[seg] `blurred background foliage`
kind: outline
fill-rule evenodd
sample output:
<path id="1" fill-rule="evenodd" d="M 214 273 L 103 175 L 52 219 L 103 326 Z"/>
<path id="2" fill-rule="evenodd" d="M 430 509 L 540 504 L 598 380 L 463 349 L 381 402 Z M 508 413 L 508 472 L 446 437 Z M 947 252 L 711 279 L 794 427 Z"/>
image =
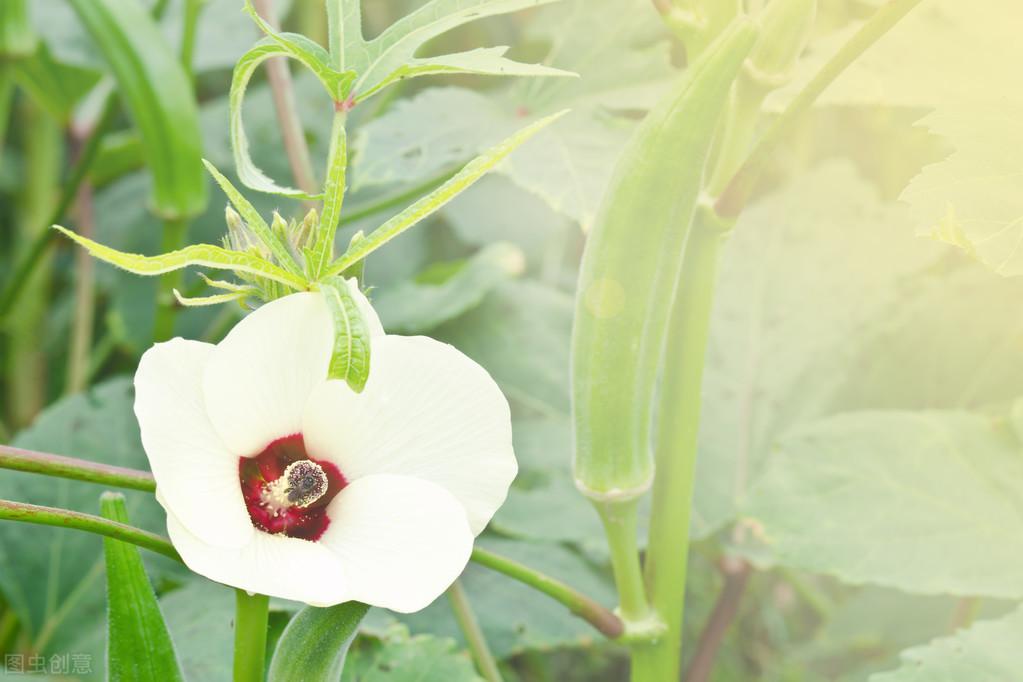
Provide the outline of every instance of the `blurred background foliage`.
<path id="1" fill-rule="evenodd" d="M 1021 418 L 1011 407 L 1023 390 L 1023 323 L 1011 313 L 1023 296 L 1023 283 L 1001 277 L 952 247 L 917 237 L 918 214 L 896 200 L 926 165 L 947 158 L 955 124 L 925 118 L 947 89 L 944 50 L 956 46 L 945 5 L 924 6 L 837 83 L 792 136 L 724 249 L 706 373 L 684 655 L 717 650 L 711 681 L 976 680 L 926 675 L 926 666 L 977 652 L 1018 659 L 1023 623 L 1011 603 L 1022 596 L 1023 546 Z M 377 223 L 530 118 L 570 106 L 573 111 L 431 220 L 368 259 L 365 278 L 388 331 L 434 336 L 457 346 L 489 369 L 511 400 L 521 475 L 481 543 L 571 583 L 609 606 L 615 601 L 600 522 L 571 481 L 568 376 L 572 302 L 580 251 L 615 160 L 632 127 L 686 62 L 648 0 L 565 0 L 550 6 L 474 23 L 445 36 L 437 52 L 507 43 L 514 57 L 577 72 L 580 79 L 434 78 L 405 82 L 353 112 L 349 216 L 338 243 Z M 0 67 L 0 286 L 9 286 L 15 268 L 53 218 L 120 250 L 154 254 L 164 242 L 167 222 L 151 210 L 151 175 L 133 117 L 117 98 L 106 112 L 111 67 L 65 0 L 32 0 L 28 30 L 4 37 Z M 1 323 L 0 440 L 19 446 L 141 468 L 146 464 L 132 410 L 131 376 L 140 355 L 156 339 L 158 283 L 93 263 L 63 242 L 51 244 Z M 103 567 L 100 537 L 0 523 L 0 652 L 89 653 L 96 680 L 103 675 Z M 509 681 L 621 680 L 625 654 L 547 598 L 472 565 L 463 580 L 477 615 Z M 399 617 L 374 609 L 344 673 L 349 680 L 476 680 L 448 604 L 443 599 L 420 614 Z M 197 681 L 229 678 L 233 595 L 159 557 L 145 556 L 186 673 Z M 204 156 L 225 172 L 232 169 L 227 98 L 231 67 L 258 35 L 238 0 L 202 2 L 190 65 Z M 792 86 L 770 95 L 768 110 L 779 110 L 804 76 L 880 3 L 867 0 L 821 0 L 814 37 Z M 256 163 L 274 178 L 290 179 L 271 94 L 261 70 L 249 91 L 244 117 Z M 86 485 L 7 472 L 0 476 L 0 497 L 95 512 L 99 491 Z M 332 104 L 312 79 L 296 71 L 294 83 L 311 155 L 320 168 L 325 158 Z M 216 343 L 243 312 L 229 307 L 179 310 L 173 334 Z M 69 170 L 93 129 L 110 122 L 76 201 L 54 216 Z M 275 2 L 284 26 L 323 42 L 327 30 L 320 1 Z M 186 222 L 189 242 L 212 242 L 222 235 L 224 199 L 211 183 L 203 209 Z M 159 0 L 148 5 L 172 49 L 181 45 L 192 0 Z M 420 3 L 367 0 L 363 20 L 369 37 Z M 162 532 L 162 514 L 154 500 L 128 496 L 135 523 Z M 260 211 L 301 217 L 298 203 L 250 194 Z M 270 625 L 277 635 L 297 605 L 275 601 Z M 899 652 L 947 635 L 956 637 L 908 654 L 905 672 L 871 676 L 901 668 Z M 190 274 L 184 293 L 203 291 Z M 953 634 L 987 616 L 996 620 Z"/>

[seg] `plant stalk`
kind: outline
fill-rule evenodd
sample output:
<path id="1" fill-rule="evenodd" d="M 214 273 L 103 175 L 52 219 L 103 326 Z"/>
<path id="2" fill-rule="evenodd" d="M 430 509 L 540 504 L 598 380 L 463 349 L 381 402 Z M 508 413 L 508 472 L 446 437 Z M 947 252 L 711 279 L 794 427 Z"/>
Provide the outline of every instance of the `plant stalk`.
<path id="1" fill-rule="evenodd" d="M 655 450 L 656 475 L 654 484 L 649 539 L 644 571 L 650 601 L 657 616 L 666 626 L 665 637 L 649 651 L 649 677 L 633 679 L 675 680 L 679 679 L 680 655 L 688 559 L 690 524 L 701 401 L 701 387 L 721 234 L 712 222 L 706 209 L 699 210 L 685 251 L 681 273 L 672 308 L 665 353 L 664 369 L 658 403 Z"/>
<path id="2" fill-rule="evenodd" d="M 0 469 L 6 469 L 46 475 L 148 492 L 154 492 L 156 488 L 155 480 L 149 472 L 92 462 L 54 454 L 37 452 L 0 444 Z"/>
<path id="3" fill-rule="evenodd" d="M 690 663 L 684 678 L 685 682 L 708 682 L 711 678 L 716 657 L 724 638 L 739 612 L 740 605 L 752 572 L 752 566 L 744 560 L 726 557 L 721 562 L 721 571 L 724 576 L 724 584 L 714 608 L 702 632 L 694 655 Z"/>
<path id="4" fill-rule="evenodd" d="M 460 581 L 456 580 L 449 589 L 447 593 L 456 619 L 462 632 L 465 637 L 478 671 L 487 682 L 503 682 L 497 663 L 490 649 L 483 632 L 473 610 L 467 594 Z"/>
<path id="5" fill-rule="evenodd" d="M 74 256 L 75 281 L 74 298 L 74 313 L 69 348 L 66 393 L 71 394 L 81 392 L 87 385 L 89 376 L 90 356 L 90 348 L 94 331 L 95 261 L 84 249 L 76 249 Z M 93 238 L 94 230 L 93 191 L 90 183 L 86 182 L 81 185 L 76 204 L 77 223 L 78 233 L 88 238 Z"/>
<path id="6" fill-rule="evenodd" d="M 157 307 L 153 332 L 154 342 L 163 342 L 173 337 L 175 320 L 179 307 L 173 294 L 174 288 L 180 288 L 183 277 L 182 270 L 175 270 L 160 276 L 156 301 Z M 186 244 L 189 220 L 185 218 L 176 218 L 164 220 L 161 252 L 165 253 L 183 248 Z"/>
<path id="7" fill-rule="evenodd" d="M 269 597 L 261 594 L 250 594 L 241 589 L 236 589 L 236 608 L 233 676 L 234 682 L 260 682 L 264 679 L 268 616 Z"/>

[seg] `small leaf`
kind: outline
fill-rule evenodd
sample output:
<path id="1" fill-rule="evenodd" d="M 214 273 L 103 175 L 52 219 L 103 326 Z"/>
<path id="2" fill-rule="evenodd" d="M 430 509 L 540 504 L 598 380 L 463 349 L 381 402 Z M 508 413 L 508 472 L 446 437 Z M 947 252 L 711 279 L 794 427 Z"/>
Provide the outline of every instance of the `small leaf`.
<path id="1" fill-rule="evenodd" d="M 394 216 L 357 243 L 352 244 L 348 251 L 326 271 L 328 275 L 335 275 L 343 271 L 398 235 L 434 213 L 469 187 L 534 135 L 566 113 L 562 111 L 534 122 L 466 164 L 459 172 L 435 190 Z"/>
<path id="2" fill-rule="evenodd" d="M 248 227 L 256 236 L 270 251 L 279 263 L 287 270 L 297 275 L 301 270 L 291 253 L 277 235 L 272 230 L 252 204 L 208 161 L 204 159 L 203 164 L 216 181 L 245 221 Z"/>
<path id="3" fill-rule="evenodd" d="M 238 176 L 245 185 L 257 191 L 310 200 L 320 198 L 305 193 L 297 189 L 278 185 L 254 164 L 248 149 L 248 140 L 244 130 L 242 118 L 242 104 L 247 86 L 256 68 L 266 60 L 275 56 L 285 56 L 298 60 L 312 72 L 322 84 L 333 101 L 340 102 L 346 99 L 357 74 L 352 71 L 340 71 L 332 69 L 328 52 L 313 41 L 301 35 L 288 33 L 278 33 L 262 19 L 249 0 L 246 0 L 245 9 L 267 37 L 258 43 L 238 60 L 234 70 L 229 98 L 231 139 Z"/>
<path id="4" fill-rule="evenodd" d="M 159 216 L 170 218 L 194 216 L 205 208 L 207 197 L 207 185 L 199 164 L 201 143 L 197 106 L 191 83 L 176 55 L 143 5 L 136 0 L 72 0 L 71 4 L 105 58 L 118 82 L 118 90 L 124 98 L 141 136 L 148 166 L 153 175 L 153 209 Z"/>
<path id="5" fill-rule="evenodd" d="M 358 631 L 358 626 L 369 607 L 359 602 L 348 602 L 328 608 L 306 607 L 291 620 L 281 635 L 271 661 L 268 674 L 268 682 L 284 682 L 301 679 L 305 682 L 325 682 L 339 679 L 348 650 Z"/>
<path id="6" fill-rule="evenodd" d="M 328 285 L 323 288 L 331 313 L 334 325 L 334 347 L 328 370 L 328 379 L 343 379 L 357 393 L 362 391 L 369 377 L 370 365 L 370 335 L 369 330 L 347 281 L 341 278 L 333 278 Z"/>
<path id="7" fill-rule="evenodd" d="M 112 681 L 128 680 L 158 680 L 171 682 L 183 679 L 173 645 L 153 589 L 146 574 L 138 549 L 131 544 L 105 537 L 103 541 L 106 560 L 109 635 L 108 640 L 108 679 Z M 107 492 L 100 498 L 103 517 L 125 524 L 129 522 L 124 495 Z"/>
<path id="8" fill-rule="evenodd" d="M 52 226 L 86 249 L 94 257 L 138 275 L 158 275 L 192 265 L 243 272 L 263 277 L 283 284 L 297 290 L 306 290 L 306 283 L 304 279 L 292 274 L 277 266 L 249 253 L 232 251 L 213 245 L 203 244 L 191 245 L 179 250 L 155 256 L 149 256 L 121 252 L 81 236 L 59 225 Z"/>

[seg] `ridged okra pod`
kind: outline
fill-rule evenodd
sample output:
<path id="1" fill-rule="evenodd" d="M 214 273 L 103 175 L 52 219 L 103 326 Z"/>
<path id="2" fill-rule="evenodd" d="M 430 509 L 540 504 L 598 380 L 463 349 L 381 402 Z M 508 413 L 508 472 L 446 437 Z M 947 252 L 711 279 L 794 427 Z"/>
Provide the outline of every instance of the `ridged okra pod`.
<path id="1" fill-rule="evenodd" d="M 740 18 L 682 75 L 679 82 L 639 125 L 618 162 L 584 251 L 577 294 L 572 344 L 573 415 L 575 427 L 574 473 L 579 490 L 595 501 L 628 500 L 648 490 L 654 472 L 649 443 L 652 395 L 663 349 L 666 325 L 688 231 L 697 205 L 713 136 L 728 99 L 729 90 L 757 36 L 752 21 Z"/>

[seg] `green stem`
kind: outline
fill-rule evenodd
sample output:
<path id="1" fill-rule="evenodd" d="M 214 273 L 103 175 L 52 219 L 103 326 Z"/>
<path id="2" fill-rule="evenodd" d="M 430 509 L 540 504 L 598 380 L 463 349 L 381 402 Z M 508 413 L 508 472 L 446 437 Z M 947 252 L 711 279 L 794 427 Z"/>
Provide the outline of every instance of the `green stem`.
<path id="1" fill-rule="evenodd" d="M 36 452 L 4 445 L 0 445 L 0 469 L 7 469 L 95 483 L 122 488 L 154 492 L 157 486 L 151 473 L 81 460 L 54 454 Z"/>
<path id="2" fill-rule="evenodd" d="M 233 678 L 234 682 L 260 682 L 264 679 L 269 597 L 261 594 L 249 594 L 244 590 L 236 589 L 236 606 Z"/>
<path id="3" fill-rule="evenodd" d="M 90 348 L 94 331 L 95 261 L 84 249 L 77 249 L 74 255 L 75 273 L 74 312 L 69 349 L 66 392 L 70 394 L 81 392 L 86 387 L 90 373 Z M 76 210 L 78 227 L 78 233 L 89 238 L 94 237 L 94 221 L 92 188 L 90 183 L 84 183 L 79 192 Z"/>
<path id="4" fill-rule="evenodd" d="M 575 615 L 585 620 L 607 637 L 613 639 L 620 637 L 624 632 L 624 625 L 621 619 L 612 612 L 592 599 L 564 583 L 517 562 L 477 547 L 472 552 L 472 561 L 503 574 L 547 595 L 565 606 Z"/>
<path id="5" fill-rule="evenodd" d="M 183 28 L 180 51 L 180 61 L 190 80 L 194 80 L 193 64 L 197 29 L 200 14 L 206 0 L 185 0 Z"/>
<path id="6" fill-rule="evenodd" d="M 862 54 L 891 29 L 922 0 L 891 0 L 878 9 L 875 13 L 859 30 L 819 71 L 778 117 L 758 142 L 753 151 L 732 178 L 716 203 L 715 212 L 726 219 L 735 219 L 743 209 L 757 182 L 760 174 L 769 161 L 775 149 L 788 133 L 792 126 L 830 84 Z"/>
<path id="7" fill-rule="evenodd" d="M 635 679 L 678 680 L 687 570 L 690 524 L 701 401 L 700 395 L 721 234 L 710 222 L 709 210 L 699 211 L 686 247 L 680 276 L 671 313 L 662 380 L 658 401 L 655 458 L 657 475 L 654 484 L 648 547 L 644 569 L 651 602 L 657 615 L 667 627 L 662 641 L 646 652 L 649 677 Z"/>
<path id="8" fill-rule="evenodd" d="M 328 50 L 330 57 L 331 66 L 338 71 L 344 71 L 344 48 L 343 41 L 344 29 L 343 25 L 344 15 L 343 0 L 328 0 L 326 4 L 327 11 L 328 43 Z"/>
<path id="9" fill-rule="evenodd" d="M 56 202 L 56 206 L 46 222 L 46 227 L 60 221 L 73 201 L 98 154 L 103 137 L 113 121 L 116 111 L 116 93 L 112 91 L 104 102 L 100 116 L 83 146 L 81 152 L 61 190 L 60 199 Z M 53 230 L 44 229 L 37 234 L 5 283 L 0 295 L 0 318 L 6 317 L 36 266 L 41 262 L 52 244 L 57 233 Z"/>
<path id="10" fill-rule="evenodd" d="M 159 282 L 156 303 L 157 307 L 153 335 L 155 342 L 166 341 L 173 336 L 175 319 L 178 311 L 178 306 L 173 295 L 173 289 L 180 287 L 183 276 L 182 270 L 174 270 L 161 276 Z M 165 253 L 183 248 L 186 244 L 189 221 L 183 218 L 165 220 L 161 252 Z"/>
<path id="11" fill-rule="evenodd" d="M 15 521 L 80 530 L 124 541 L 165 556 L 178 561 L 182 560 L 168 539 L 141 529 L 93 515 L 64 509 L 0 500 L 0 520 Z"/>
<path id="12" fill-rule="evenodd" d="M 639 558 L 637 534 L 639 497 L 620 501 L 594 502 L 604 526 L 609 546 L 611 563 L 620 601 L 620 610 L 627 626 L 646 621 L 650 614 L 650 610 L 643 581 Z"/>
<path id="13" fill-rule="evenodd" d="M 449 589 L 447 593 L 450 600 L 455 617 L 465 637 L 478 670 L 487 682 L 503 682 L 497 663 L 490 649 L 477 619 L 474 613 L 468 597 L 460 581 L 456 580 Z"/>

